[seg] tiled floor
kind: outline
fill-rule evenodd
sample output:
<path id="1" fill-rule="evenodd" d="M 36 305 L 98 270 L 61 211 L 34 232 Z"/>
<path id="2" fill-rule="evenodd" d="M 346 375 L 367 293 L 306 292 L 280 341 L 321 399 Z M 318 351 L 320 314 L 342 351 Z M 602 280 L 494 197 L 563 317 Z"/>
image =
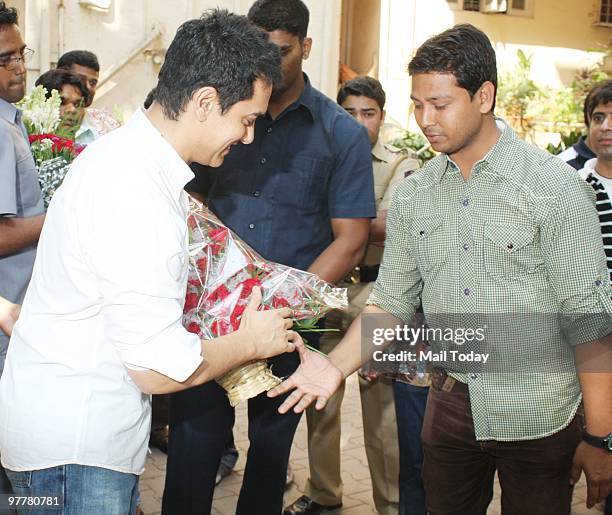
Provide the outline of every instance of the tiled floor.
<path id="1" fill-rule="evenodd" d="M 363 441 L 360 403 L 356 377 L 352 376 L 348 381 L 342 412 L 342 470 L 344 485 L 343 508 L 337 511 L 337 515 L 367 515 L 376 514 L 371 497 L 371 487 Z M 237 420 L 235 428 L 235 442 L 240 451 L 240 456 L 235 472 L 223 481 L 216 490 L 213 508 L 213 513 L 219 515 L 234 515 L 235 509 L 245 464 L 246 451 L 248 444 L 246 413 L 246 404 L 237 408 Z M 142 507 L 146 515 L 159 515 L 164 481 L 166 455 L 153 448 L 140 484 L 142 500 Z M 305 418 L 300 423 L 294 442 L 291 455 L 291 467 L 295 476 L 295 482 L 285 494 L 286 505 L 299 497 L 308 476 L 308 462 Z M 593 515 L 600 514 L 602 510 L 598 509 L 587 510 L 585 505 L 586 485 L 583 478 L 575 490 L 572 515 Z M 500 515 L 499 489 L 496 484 L 494 500 L 489 510 L 488 515 Z"/>

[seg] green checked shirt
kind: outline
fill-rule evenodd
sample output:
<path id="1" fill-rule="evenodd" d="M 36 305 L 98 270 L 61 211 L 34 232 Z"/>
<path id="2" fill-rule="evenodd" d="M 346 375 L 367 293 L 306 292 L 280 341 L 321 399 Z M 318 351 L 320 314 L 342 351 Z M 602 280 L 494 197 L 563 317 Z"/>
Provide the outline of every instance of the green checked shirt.
<path id="1" fill-rule="evenodd" d="M 442 314 L 464 319 L 464 327 L 484 326 L 487 339 L 483 347 L 492 353 L 489 361 L 480 371 L 445 365 L 450 375 L 468 385 L 477 440 L 506 441 L 536 439 L 556 433 L 571 422 L 580 404 L 581 394 L 571 346 L 601 338 L 612 331 L 610 287 L 593 191 L 571 167 L 549 154 L 519 140 L 503 121 L 497 120 L 502 136 L 485 157 L 475 165 L 467 182 L 447 154 L 435 157 L 419 172 L 404 180 L 397 188 L 388 213 L 387 238 L 379 276 L 368 302 L 408 322 L 421 300 L 428 324 Z M 434 350 L 444 348 L 444 343 L 430 341 Z M 469 351 L 471 342 L 462 344 L 462 351 Z M 569 328 L 562 320 L 572 316 Z"/>

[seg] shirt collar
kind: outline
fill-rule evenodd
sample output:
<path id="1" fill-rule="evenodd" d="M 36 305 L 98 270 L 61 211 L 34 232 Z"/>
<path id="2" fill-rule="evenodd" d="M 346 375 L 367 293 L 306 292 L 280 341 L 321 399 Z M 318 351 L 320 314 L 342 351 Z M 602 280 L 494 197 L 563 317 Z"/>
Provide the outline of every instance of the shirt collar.
<path id="1" fill-rule="evenodd" d="M 516 136 L 514 132 L 506 122 L 500 118 L 495 118 L 497 126 L 500 130 L 501 134 L 496 143 L 482 159 L 475 163 L 472 173 L 478 170 L 483 165 L 487 167 L 489 171 L 505 177 L 511 178 L 513 175 L 513 162 L 510 162 L 502 156 L 507 153 L 506 149 L 516 141 Z M 443 154 L 443 165 L 438 170 L 436 176 L 436 181 L 440 181 L 449 168 L 453 170 L 459 170 L 457 166 L 448 155 Z"/>
<path id="2" fill-rule="evenodd" d="M 155 128 L 146 115 L 143 109 L 139 108 L 125 126 L 136 130 L 146 146 L 146 150 L 158 163 L 163 174 L 168 180 L 175 194 L 178 199 L 185 185 L 194 178 L 194 174 L 189 167 L 178 154 L 174 148 L 166 141 L 159 131 Z"/>
<path id="3" fill-rule="evenodd" d="M 595 157 L 595 153 L 586 145 L 586 136 L 582 136 L 579 140 L 574 146 L 574 148 L 579 155 L 584 158 L 588 159 L 592 159 Z"/>
<path id="4" fill-rule="evenodd" d="M 16 117 L 19 110 L 16 106 L 10 103 L 5 100 L 0 98 L 0 116 L 8 121 L 13 124 L 17 123 L 16 122 Z"/>
<path id="5" fill-rule="evenodd" d="M 386 163 L 390 162 L 389 153 L 382 142 L 380 136 L 373 147 L 371 152 L 373 156 L 377 159 Z"/>
<path id="6" fill-rule="evenodd" d="M 313 88 L 306 73 L 303 74 L 305 85 L 300 97 L 295 102 L 285 109 L 277 119 L 279 119 L 287 113 L 295 110 L 303 106 L 310 115 L 312 120 L 316 121 L 315 97 Z"/>

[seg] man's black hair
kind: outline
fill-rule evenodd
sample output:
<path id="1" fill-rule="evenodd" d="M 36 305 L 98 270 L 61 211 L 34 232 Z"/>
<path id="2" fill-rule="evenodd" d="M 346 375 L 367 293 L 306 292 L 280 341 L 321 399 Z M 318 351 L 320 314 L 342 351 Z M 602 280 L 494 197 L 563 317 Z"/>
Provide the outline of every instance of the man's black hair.
<path id="1" fill-rule="evenodd" d="M 151 89 L 145 98 L 143 105 L 144 109 L 148 109 L 151 105 L 153 103 L 156 89 L 155 87 Z"/>
<path id="2" fill-rule="evenodd" d="M 254 82 L 259 79 L 274 87 L 281 83 L 280 58 L 278 47 L 267 40 L 266 34 L 253 25 L 246 17 L 231 13 L 226 10 L 215 9 L 205 12 L 201 18 L 185 22 L 178 30 L 167 52 L 165 61 L 160 70 L 158 83 L 154 95 L 154 100 L 160 103 L 166 116 L 171 119 L 176 120 L 195 91 L 203 87 L 214 87 L 218 93 L 222 114 L 237 102 L 252 98 L 254 90 Z"/>
<path id="3" fill-rule="evenodd" d="M 343 84 L 340 89 L 337 96 L 337 104 L 342 105 L 348 96 L 364 96 L 376 101 L 379 106 L 381 111 L 383 111 L 386 101 L 386 94 L 380 82 L 372 77 L 366 76 L 359 76 Z"/>
<path id="4" fill-rule="evenodd" d="M 49 98 L 52 90 L 56 90 L 61 93 L 62 85 L 71 85 L 77 87 L 81 93 L 83 98 L 83 104 L 87 105 L 89 101 L 90 97 L 89 91 L 79 77 L 70 71 L 63 69 L 53 69 L 44 73 L 36 80 L 35 84 L 36 86 L 41 85 L 46 89 L 46 97 Z"/>
<path id="5" fill-rule="evenodd" d="M 490 81 L 495 87 L 495 91 L 492 111 L 495 107 L 495 98 L 497 91 L 497 69 L 495 52 L 488 37 L 480 30 L 469 24 L 461 24 L 430 38 L 420 46 L 408 67 L 410 75 L 425 73 L 448 73 L 454 75 L 459 87 L 467 90 L 472 98 L 484 83 Z"/>
<path id="6" fill-rule="evenodd" d="M 57 64 L 57 68 L 66 69 L 70 69 L 74 64 L 89 68 L 99 72 L 100 68 L 97 56 L 92 52 L 85 50 L 73 50 L 65 53 L 60 57 Z"/>
<path id="7" fill-rule="evenodd" d="M 6 25 L 18 25 L 18 14 L 17 10 L 13 7 L 8 8 L 4 1 L 0 1 L 0 30 Z"/>
<path id="8" fill-rule="evenodd" d="M 612 102 L 612 80 L 606 80 L 595 85 L 590 91 L 585 99 L 584 108 L 584 118 L 586 127 L 588 128 L 594 112 L 598 105 L 605 104 Z"/>
<path id="9" fill-rule="evenodd" d="M 306 5 L 300 0 L 257 0 L 251 7 L 247 16 L 257 26 L 267 31 L 283 30 L 286 32 L 299 37 L 301 41 L 306 37 L 309 23 L 309 11 Z"/>

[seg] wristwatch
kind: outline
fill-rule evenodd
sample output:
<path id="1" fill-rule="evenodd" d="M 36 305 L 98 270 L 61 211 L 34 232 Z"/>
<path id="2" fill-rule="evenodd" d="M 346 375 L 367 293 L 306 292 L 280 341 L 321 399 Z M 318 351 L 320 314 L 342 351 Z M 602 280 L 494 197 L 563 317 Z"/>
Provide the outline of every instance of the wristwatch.
<path id="1" fill-rule="evenodd" d="M 605 436 L 595 436 L 590 434 L 585 431 L 583 434 L 583 440 L 588 444 L 606 451 L 612 454 L 612 432 Z"/>

